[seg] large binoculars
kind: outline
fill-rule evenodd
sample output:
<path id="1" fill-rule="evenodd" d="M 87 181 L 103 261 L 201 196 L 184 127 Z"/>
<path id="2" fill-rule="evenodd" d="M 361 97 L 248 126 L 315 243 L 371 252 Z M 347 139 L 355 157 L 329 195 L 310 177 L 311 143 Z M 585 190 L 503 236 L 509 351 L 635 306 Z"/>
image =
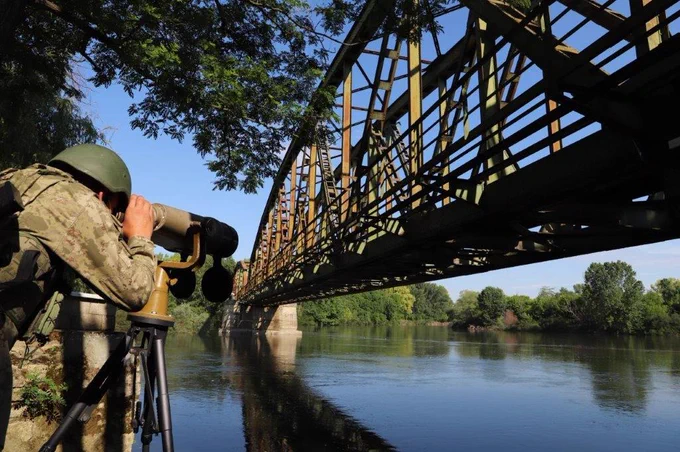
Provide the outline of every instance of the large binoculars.
<path id="1" fill-rule="evenodd" d="M 182 255 L 192 253 L 193 246 L 192 228 L 200 226 L 206 253 L 216 258 L 229 257 L 234 253 L 238 246 L 238 234 L 232 227 L 211 217 L 203 217 L 196 214 L 158 203 L 152 204 L 154 215 L 154 231 L 152 237 L 153 242 L 169 251 L 176 252 Z"/>
<path id="2" fill-rule="evenodd" d="M 203 264 L 203 259 L 207 253 L 213 257 L 213 266 L 205 272 L 202 279 L 201 288 L 206 299 L 212 302 L 221 302 L 227 299 L 231 294 L 233 286 L 233 277 L 228 270 L 222 266 L 222 258 L 231 256 L 236 250 L 238 246 L 238 235 L 234 228 L 213 218 L 200 216 L 192 213 L 162 204 L 152 203 L 154 214 L 154 231 L 152 235 L 152 241 L 166 250 L 180 254 L 182 260 L 193 254 L 197 245 L 200 247 L 200 262 L 199 266 Z M 196 284 L 196 274 L 193 270 L 183 270 L 169 269 L 169 275 L 175 280 L 170 290 L 176 298 L 188 298 L 193 294 Z M 198 234 L 200 241 L 195 242 Z"/>

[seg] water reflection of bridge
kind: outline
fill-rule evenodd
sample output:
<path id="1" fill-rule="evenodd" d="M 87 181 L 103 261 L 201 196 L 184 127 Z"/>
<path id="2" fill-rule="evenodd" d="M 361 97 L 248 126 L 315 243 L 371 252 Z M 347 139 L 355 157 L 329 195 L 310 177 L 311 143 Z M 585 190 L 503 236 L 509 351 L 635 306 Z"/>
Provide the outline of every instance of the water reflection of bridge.
<path id="1" fill-rule="evenodd" d="M 242 401 L 243 425 L 247 451 L 291 451 L 295 450 L 356 451 L 394 450 L 393 446 L 311 389 L 295 372 L 295 358 L 298 338 L 294 336 L 268 336 L 232 335 L 223 339 L 223 354 L 228 356 L 232 362 L 241 368 L 241 372 L 230 372 L 226 377 L 232 387 L 241 393 Z"/>

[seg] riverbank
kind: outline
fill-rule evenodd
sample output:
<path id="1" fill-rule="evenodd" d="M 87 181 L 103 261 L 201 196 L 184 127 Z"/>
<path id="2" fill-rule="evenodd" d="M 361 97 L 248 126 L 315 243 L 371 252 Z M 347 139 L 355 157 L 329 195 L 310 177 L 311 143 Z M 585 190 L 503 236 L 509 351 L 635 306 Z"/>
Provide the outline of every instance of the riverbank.
<path id="1" fill-rule="evenodd" d="M 418 320 L 401 320 L 398 325 L 405 326 L 422 326 L 445 327 L 449 327 L 449 328 L 453 326 L 453 322 L 447 321 Z"/>

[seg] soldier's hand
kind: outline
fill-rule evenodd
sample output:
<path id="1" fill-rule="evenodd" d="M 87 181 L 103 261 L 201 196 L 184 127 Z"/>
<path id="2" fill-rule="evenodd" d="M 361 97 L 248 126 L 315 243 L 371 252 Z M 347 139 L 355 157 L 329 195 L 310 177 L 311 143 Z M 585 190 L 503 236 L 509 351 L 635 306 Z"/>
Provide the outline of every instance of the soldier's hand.
<path id="1" fill-rule="evenodd" d="M 135 236 L 141 236 L 150 239 L 153 231 L 154 221 L 154 217 L 152 205 L 141 196 L 132 194 L 126 210 L 122 228 L 123 234 L 126 239 Z"/>

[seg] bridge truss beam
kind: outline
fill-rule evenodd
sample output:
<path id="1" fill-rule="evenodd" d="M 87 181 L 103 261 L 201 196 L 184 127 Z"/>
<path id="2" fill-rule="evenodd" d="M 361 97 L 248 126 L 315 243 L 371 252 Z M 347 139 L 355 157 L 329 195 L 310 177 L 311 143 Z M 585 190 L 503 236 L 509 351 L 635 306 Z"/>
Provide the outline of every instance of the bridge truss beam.
<path id="1" fill-rule="evenodd" d="M 321 86 L 336 89 L 337 122 L 303 124 L 300 137 L 330 128 L 331 135 L 318 133 L 311 141 L 296 140 L 289 147 L 265 208 L 250 261 L 238 263 L 235 298 L 247 304 L 274 305 L 457 276 L 680 237 L 678 218 L 678 156 L 680 127 L 663 111 L 679 99 L 680 38 L 671 32 L 677 25 L 677 0 L 585 0 L 535 1 L 527 12 L 504 0 L 459 0 L 460 5 L 437 18 L 445 32 L 410 41 L 377 33 L 392 2 L 368 2 L 359 20 L 353 26 Z"/>

